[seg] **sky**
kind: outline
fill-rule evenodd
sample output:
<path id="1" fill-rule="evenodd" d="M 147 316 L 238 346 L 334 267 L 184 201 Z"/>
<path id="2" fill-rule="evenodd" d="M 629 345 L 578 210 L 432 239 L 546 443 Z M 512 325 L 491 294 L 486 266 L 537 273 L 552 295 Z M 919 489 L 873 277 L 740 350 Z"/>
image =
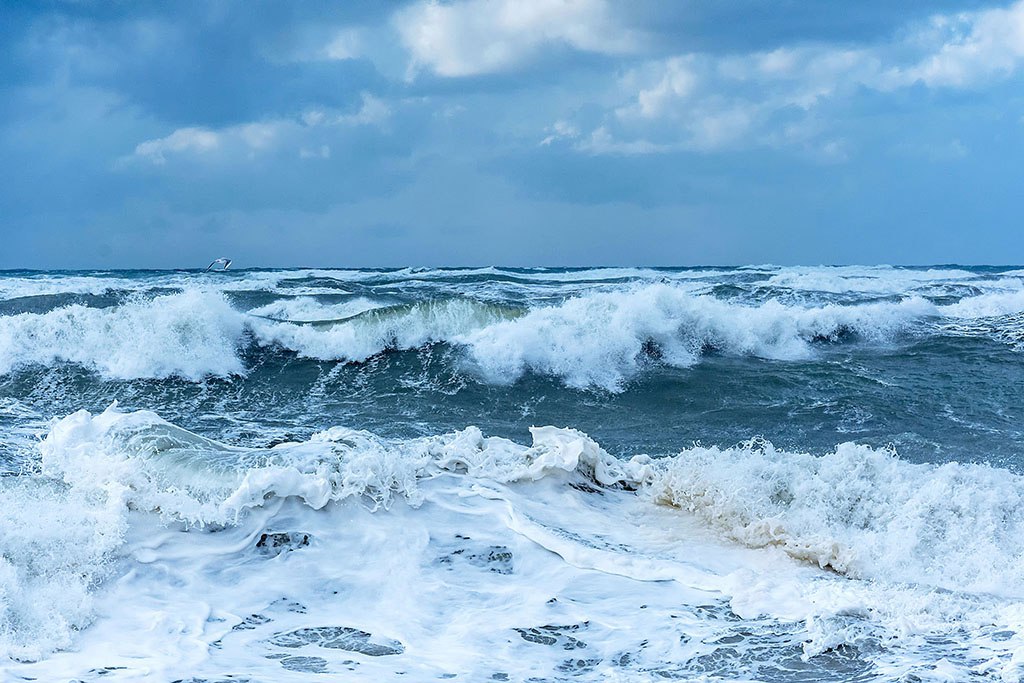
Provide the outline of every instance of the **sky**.
<path id="1" fill-rule="evenodd" d="M 509 0 L 290 2 L 5 1 L 0 6 L 0 268 L 189 268 L 226 255 L 239 267 L 467 266 L 1024 263 L 1021 211 L 1024 200 L 1024 2 L 848 0 Z"/>

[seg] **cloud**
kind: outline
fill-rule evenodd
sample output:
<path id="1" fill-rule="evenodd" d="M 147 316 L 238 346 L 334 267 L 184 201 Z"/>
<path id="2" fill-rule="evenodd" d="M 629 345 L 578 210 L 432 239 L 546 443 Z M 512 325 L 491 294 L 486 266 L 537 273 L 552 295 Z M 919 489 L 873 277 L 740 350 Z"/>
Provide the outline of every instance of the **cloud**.
<path id="1" fill-rule="evenodd" d="M 951 34 L 934 52 L 906 71 L 906 81 L 920 81 L 931 87 L 973 87 L 993 77 L 1004 77 L 1014 73 L 1024 60 L 1024 0 L 1005 8 L 995 8 L 976 13 L 933 18 L 933 28 L 938 32 L 946 30 Z"/>
<path id="2" fill-rule="evenodd" d="M 352 114 L 320 109 L 309 110 L 296 119 L 284 118 L 261 122 L 253 122 L 214 129 L 202 127 L 187 127 L 177 129 L 165 137 L 147 140 L 138 144 L 130 157 L 121 161 L 144 161 L 158 166 L 166 164 L 170 156 L 200 160 L 229 160 L 241 157 L 254 158 L 256 154 L 285 147 L 296 147 L 300 158 L 330 158 L 330 146 L 317 140 L 309 140 L 312 134 L 336 127 L 383 126 L 393 113 L 387 102 L 369 93 L 363 92 L 360 109 Z"/>
<path id="3" fill-rule="evenodd" d="M 137 145 L 134 151 L 135 156 L 160 165 L 166 163 L 166 155 L 170 153 L 194 153 L 203 154 L 217 149 L 221 144 L 222 135 L 209 129 L 194 127 L 189 127 L 176 130 L 166 137 L 145 141 Z"/>
<path id="4" fill-rule="evenodd" d="M 398 12 L 393 19 L 402 42 L 411 55 L 410 77 L 424 67 L 443 77 L 460 77 L 505 71 L 531 59 L 546 45 L 563 45 L 580 51 L 607 54 L 621 54 L 636 51 L 640 43 L 638 32 L 623 27 L 604 0 L 468 0 L 447 5 L 424 0 Z"/>
<path id="5" fill-rule="evenodd" d="M 346 60 L 358 58 L 362 55 L 363 47 L 363 40 L 360 32 L 353 28 L 339 29 L 322 50 L 323 57 L 330 60 Z"/>
<path id="6" fill-rule="evenodd" d="M 338 116 L 336 123 L 351 125 L 382 125 L 391 116 L 391 108 L 385 101 L 365 92 L 362 95 L 362 103 L 360 109 L 354 114 Z"/>
<path id="7" fill-rule="evenodd" d="M 1005 8 L 931 17 L 930 21 L 903 34 L 899 40 L 861 47 L 824 44 L 799 46 L 721 56 L 705 53 L 687 53 L 650 61 L 626 70 L 616 85 L 621 103 L 606 109 L 604 118 L 584 133 L 581 126 L 563 118 L 561 126 L 571 134 L 556 129 L 543 141 L 570 140 L 578 150 L 594 154 L 648 154 L 682 150 L 709 151 L 747 147 L 798 147 L 822 159 L 841 160 L 849 156 L 849 143 L 840 143 L 822 122 L 818 112 L 826 103 L 849 102 L 863 90 L 887 93 L 917 85 L 933 88 L 974 88 L 989 80 L 1011 76 L 1024 61 L 1024 0 Z"/>

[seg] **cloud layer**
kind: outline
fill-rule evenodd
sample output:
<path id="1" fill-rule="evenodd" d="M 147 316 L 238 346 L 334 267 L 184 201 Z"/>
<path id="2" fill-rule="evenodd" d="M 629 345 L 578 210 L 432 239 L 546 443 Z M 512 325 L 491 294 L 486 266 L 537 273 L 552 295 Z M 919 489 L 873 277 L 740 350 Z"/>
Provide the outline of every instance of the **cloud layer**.
<path id="1" fill-rule="evenodd" d="M 646 0 L 420 0 L 394 5 L 357 0 L 341 4 L 316 1 L 296 5 L 227 3 L 11 6 L 4 9 L 8 36 L 0 50 L 0 149 L 8 180 L 0 189 L 6 245 L 0 267 L 131 265 L 167 266 L 191 263 L 195 253 L 230 251 L 256 234 L 277 247 L 253 245 L 250 260 L 284 265 L 354 259 L 363 264 L 452 263 L 650 263 L 1024 260 L 1024 253 L 1005 253 L 1015 229 L 1014 168 L 1024 142 L 1024 96 L 1019 95 L 1024 61 L 1024 2 L 928 0 L 911 7 L 869 0 L 854 7 L 832 0 L 805 6 L 725 0 L 670 4 Z M 291 235 L 287 250 L 275 244 L 282 233 Z"/>

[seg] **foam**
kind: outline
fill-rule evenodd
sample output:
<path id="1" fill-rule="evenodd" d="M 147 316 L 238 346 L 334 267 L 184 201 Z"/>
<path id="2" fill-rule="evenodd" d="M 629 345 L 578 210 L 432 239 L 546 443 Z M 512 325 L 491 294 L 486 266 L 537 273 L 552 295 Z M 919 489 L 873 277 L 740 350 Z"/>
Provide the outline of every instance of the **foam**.
<path id="1" fill-rule="evenodd" d="M 233 448 L 199 437 L 144 411 L 123 414 L 114 406 L 98 416 L 81 411 L 54 423 L 41 447 L 45 480 L 4 491 L 20 505 L 8 510 L 1 538 L 7 563 L 0 571 L 7 611 L 0 615 L 0 645 L 8 655 L 31 660 L 73 643 L 73 649 L 16 670 L 43 679 L 74 677 L 102 666 L 110 680 L 226 676 L 300 681 L 316 670 L 366 681 L 404 673 L 423 680 L 453 673 L 476 680 L 505 672 L 512 680 L 574 673 L 588 679 L 650 680 L 667 676 L 757 679 L 787 670 L 787 657 L 824 677 L 873 669 L 882 676 L 932 678 L 941 652 L 945 674 L 1019 679 L 1024 615 L 1020 576 L 1024 479 L 1003 470 L 971 465 L 912 465 L 887 452 L 846 443 L 824 457 L 779 451 L 762 442 L 724 449 L 690 448 L 671 458 L 616 460 L 580 431 L 536 427 L 531 447 L 483 435 L 476 429 L 403 441 L 339 427 L 269 449 Z"/>
<path id="2" fill-rule="evenodd" d="M 528 370 L 562 377 L 570 387 L 595 386 L 610 390 L 621 390 L 624 383 L 650 361 L 651 350 L 659 362 L 685 368 L 696 364 L 707 348 L 731 355 L 747 355 L 780 360 L 799 360 L 814 356 L 813 342 L 835 340 L 850 332 L 874 342 L 886 342 L 934 309 L 926 300 L 913 298 L 897 303 L 880 303 L 846 306 L 794 307 L 772 300 L 760 305 L 743 305 L 704 296 L 696 296 L 666 284 L 655 284 L 621 292 L 593 294 L 568 300 L 563 305 L 535 309 L 519 320 L 496 324 L 461 339 L 489 381 L 512 381 Z"/>
<path id="3" fill-rule="evenodd" d="M 159 378 L 174 376 L 197 380 L 209 375 L 224 376 L 244 373 L 244 368 L 236 353 L 244 330 L 242 318 L 220 293 L 189 290 L 181 293 L 149 298 L 135 297 L 118 307 L 101 309 L 72 305 L 41 314 L 22 314 L 0 317 L 0 375 L 31 364 L 52 365 L 63 362 L 80 364 L 108 379 Z"/>
<path id="4" fill-rule="evenodd" d="M 101 491 L 87 492 L 22 477 L 0 479 L 0 494 L 4 501 L 0 514 L 0 657 L 28 660 L 37 659 L 57 649 L 71 647 L 76 631 L 88 626 L 94 618 L 94 590 L 102 580 L 109 577 L 116 552 L 122 544 L 125 525 L 123 502 L 117 494 L 116 485 Z"/>
<path id="5" fill-rule="evenodd" d="M 941 588 L 1024 597 L 1024 478 L 984 465 L 950 463 L 939 466 L 904 462 L 890 452 L 851 443 L 840 444 L 833 452 L 820 457 L 777 450 L 768 442 L 754 442 L 733 449 L 692 448 L 669 460 L 650 489 L 655 500 L 684 508 L 724 535 L 750 547 L 778 547 L 794 557 L 854 577 L 937 586 Z"/>
<path id="6" fill-rule="evenodd" d="M 938 312 L 942 315 L 950 318 L 971 319 L 1002 316 L 1024 312 L 1024 290 L 1003 292 L 996 292 L 965 298 L 956 303 L 938 307 Z"/>
<path id="7" fill-rule="evenodd" d="M 854 292 L 882 294 L 903 294 L 920 287 L 956 283 L 973 283 L 979 279 L 979 275 L 960 269 L 917 269 L 895 268 L 891 266 L 851 266 L 829 267 L 789 267 L 780 269 L 763 283 L 765 286 L 778 287 L 807 292 L 849 293 Z"/>
<path id="8" fill-rule="evenodd" d="M 271 496 L 300 498 L 313 509 L 354 496 L 369 497 L 376 506 L 387 507 L 397 495 L 415 503 L 423 501 L 417 487 L 420 480 L 445 470 L 500 483 L 537 481 L 553 475 L 576 472 L 603 486 L 643 488 L 653 500 L 695 512 L 707 525 L 750 547 L 778 546 L 796 558 L 851 575 L 1024 596 L 1022 577 L 1005 571 L 1024 554 L 1023 478 L 992 466 L 951 463 L 939 465 L 905 463 L 892 452 L 846 442 L 824 456 L 781 451 L 760 440 L 729 449 L 692 447 L 673 457 L 656 460 L 641 456 L 625 461 L 613 458 L 582 432 L 551 427 L 532 428 L 533 445 L 528 448 L 498 437 L 485 438 L 476 427 L 445 435 L 408 440 L 387 440 L 366 432 L 337 427 L 315 434 L 310 440 L 261 450 L 229 447 L 185 431 L 146 411 L 121 413 L 115 405 L 96 417 L 83 410 L 54 423 L 41 445 L 43 470 L 73 487 L 104 488 L 117 483 L 133 505 L 197 524 L 225 523 Z M 971 562 L 949 562 L 956 556 L 971 558 Z"/>

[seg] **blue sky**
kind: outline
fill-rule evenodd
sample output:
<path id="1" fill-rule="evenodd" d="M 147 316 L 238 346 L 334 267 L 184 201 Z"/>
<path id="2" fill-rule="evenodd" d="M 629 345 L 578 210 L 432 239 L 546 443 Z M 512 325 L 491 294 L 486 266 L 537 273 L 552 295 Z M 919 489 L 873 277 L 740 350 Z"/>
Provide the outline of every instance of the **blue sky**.
<path id="1" fill-rule="evenodd" d="M 1023 263 L 1021 180 L 1024 152 L 1024 2 L 720 0 L 464 0 L 452 2 L 5 2 L 0 11 L 0 267 L 196 267 L 225 254 L 242 266 L 935 263 Z"/>

